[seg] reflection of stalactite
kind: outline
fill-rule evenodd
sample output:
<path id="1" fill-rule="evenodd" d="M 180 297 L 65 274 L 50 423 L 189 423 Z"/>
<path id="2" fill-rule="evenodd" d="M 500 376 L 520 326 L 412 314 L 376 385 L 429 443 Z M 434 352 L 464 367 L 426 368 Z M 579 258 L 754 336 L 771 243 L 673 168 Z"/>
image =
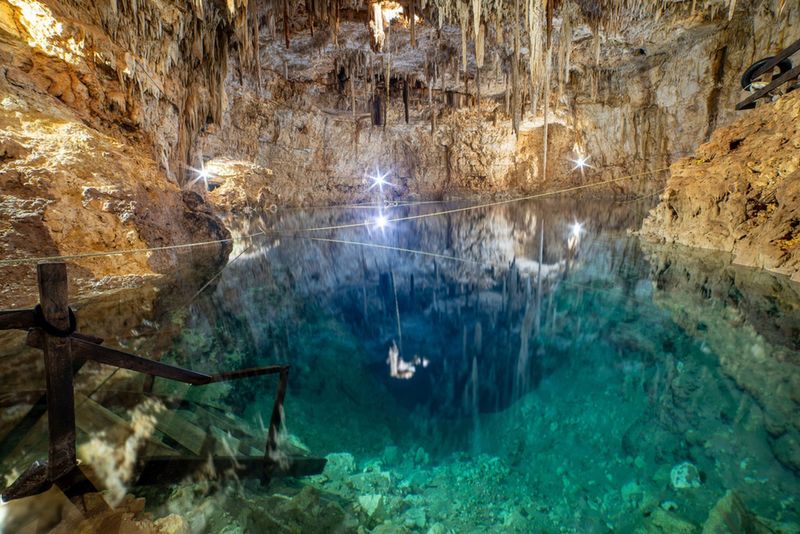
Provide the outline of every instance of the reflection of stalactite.
<path id="1" fill-rule="evenodd" d="M 537 307 L 533 301 L 530 288 L 530 278 L 526 276 L 526 292 L 527 296 L 526 300 L 525 311 L 519 333 L 520 343 L 515 376 L 515 387 L 514 396 L 518 397 L 528 390 L 529 358 L 530 351 L 529 344 L 538 312 Z"/>
<path id="2" fill-rule="evenodd" d="M 473 422 L 473 451 L 476 453 L 481 450 L 481 432 L 479 406 L 479 381 L 478 362 L 477 357 L 473 357 L 472 361 L 471 380 L 471 390 L 472 396 L 471 411 Z"/>

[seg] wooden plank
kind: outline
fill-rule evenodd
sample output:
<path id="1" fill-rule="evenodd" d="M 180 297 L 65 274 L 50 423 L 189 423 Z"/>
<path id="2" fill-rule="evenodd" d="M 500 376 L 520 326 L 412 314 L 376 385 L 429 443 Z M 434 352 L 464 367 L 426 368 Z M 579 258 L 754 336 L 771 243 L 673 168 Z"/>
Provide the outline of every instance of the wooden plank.
<path id="1" fill-rule="evenodd" d="M 211 375 L 207 383 L 226 381 L 265 375 L 282 373 L 291 367 L 288 365 L 273 365 L 261 367 L 250 368 Z"/>
<path id="2" fill-rule="evenodd" d="M 156 424 L 156 428 L 167 436 L 175 441 L 188 450 L 197 455 L 201 453 L 204 444 L 206 440 L 207 434 L 204 430 L 189 422 L 181 410 L 176 411 L 169 411 L 158 416 Z"/>
<path id="3" fill-rule="evenodd" d="M 128 422 L 124 419 L 95 401 L 84 395 L 78 393 L 77 397 L 78 405 L 76 412 L 76 421 L 78 428 L 90 435 L 94 435 L 103 430 L 111 441 L 122 441 L 135 432 Z M 178 452 L 158 440 L 150 438 L 146 440 L 145 454 L 150 455 L 177 456 Z"/>
<path id="4" fill-rule="evenodd" d="M 754 93 L 749 97 L 736 105 L 736 110 L 741 110 L 763 97 L 781 85 L 792 79 L 797 78 L 800 74 L 800 64 L 777 78 L 770 84 Z"/>
<path id="5" fill-rule="evenodd" d="M 68 338 L 57 337 L 47 334 L 44 341 L 44 355 L 47 390 L 47 405 L 50 442 L 49 446 L 48 479 L 54 480 L 70 472 L 76 464 L 73 374 L 70 344 Z M 68 300 L 67 271 L 65 263 L 42 263 L 37 266 L 37 273 L 40 302 L 44 319 L 57 329 L 66 330 L 70 327 Z"/>
<path id="6" fill-rule="evenodd" d="M 35 318 L 33 310 L 0 310 L 0 330 L 15 329 L 19 329 L 26 330 L 35 326 Z"/>
<path id="7" fill-rule="evenodd" d="M 276 456 L 278 449 L 277 435 L 282 426 L 283 420 L 283 406 L 288 380 L 288 368 L 280 372 L 280 380 L 274 401 L 270 422 L 264 456 L 265 462 Z M 264 473 L 262 482 L 268 482 L 272 471 L 268 468 Z"/>
<path id="8" fill-rule="evenodd" d="M 78 357 L 95 361 L 104 364 L 131 370 L 142 373 L 194 384 L 207 384 L 212 377 L 206 374 L 170 365 L 133 354 L 101 346 L 75 337 L 71 338 L 72 349 Z"/>
<path id="9" fill-rule="evenodd" d="M 237 418 L 233 419 L 218 414 L 211 410 L 196 404 L 192 404 L 192 408 L 198 415 L 201 419 L 207 419 L 213 425 L 239 438 L 249 437 L 250 438 L 258 438 L 258 436 L 249 431 L 249 425 Z"/>
<path id="10" fill-rule="evenodd" d="M 278 365 L 244 369 L 211 375 L 167 364 L 161 362 L 96 344 L 81 337 L 72 336 L 71 341 L 72 350 L 77 357 L 150 375 L 188 383 L 194 385 L 199 385 L 265 375 L 270 374 L 279 374 L 290 366 Z"/>
<path id="11" fill-rule="evenodd" d="M 782 61 L 792 55 L 800 49 L 800 39 L 791 44 L 776 55 L 769 62 L 764 65 L 753 74 L 754 79 L 771 70 Z"/>
<path id="12" fill-rule="evenodd" d="M 266 473 L 270 478 L 281 477 L 299 477 L 319 474 L 324 470 L 326 459 L 318 458 L 290 457 L 288 463 L 282 466 L 270 460 L 266 460 L 262 457 L 214 457 L 212 461 L 219 476 L 223 476 L 227 473 L 234 472 L 238 478 L 262 479 Z M 163 458 L 155 457 L 148 459 L 135 485 L 139 486 L 159 484 L 169 484 L 178 482 L 193 476 L 207 468 L 208 458 L 178 457 Z"/>

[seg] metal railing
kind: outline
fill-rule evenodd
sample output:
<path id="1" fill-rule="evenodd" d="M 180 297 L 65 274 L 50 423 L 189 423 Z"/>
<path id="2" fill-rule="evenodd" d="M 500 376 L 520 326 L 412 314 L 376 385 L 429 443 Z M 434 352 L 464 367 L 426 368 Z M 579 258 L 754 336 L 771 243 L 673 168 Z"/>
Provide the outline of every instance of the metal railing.
<path id="1" fill-rule="evenodd" d="M 770 83 L 764 87 L 757 90 L 744 100 L 738 103 L 735 108 L 737 110 L 749 109 L 754 107 L 756 101 L 764 97 L 782 85 L 795 79 L 800 76 L 800 64 L 781 74 L 776 78 L 772 79 Z M 778 65 L 800 50 L 800 39 L 799 39 L 773 57 L 751 75 L 755 78 L 773 70 Z"/>

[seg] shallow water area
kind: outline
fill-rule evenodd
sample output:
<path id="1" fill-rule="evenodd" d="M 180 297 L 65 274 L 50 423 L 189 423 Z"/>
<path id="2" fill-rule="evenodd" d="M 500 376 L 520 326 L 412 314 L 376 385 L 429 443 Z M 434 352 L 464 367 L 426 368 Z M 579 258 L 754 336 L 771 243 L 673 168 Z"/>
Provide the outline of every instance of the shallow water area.
<path id="1" fill-rule="evenodd" d="M 85 312 L 104 324 L 113 344 L 208 373 L 283 362 L 290 365 L 283 444 L 306 455 L 329 458 L 321 476 L 276 480 L 267 489 L 247 480 L 209 481 L 207 474 L 175 486 L 128 489 L 147 498 L 147 508 L 158 516 L 173 512 L 186 516 L 194 532 L 698 532 L 726 526 L 748 532 L 800 532 L 800 288 L 783 278 L 731 265 L 724 255 L 644 243 L 630 231 L 639 228 L 645 210 L 641 204 L 580 201 L 529 201 L 458 212 L 463 203 L 286 211 L 233 222 L 239 235 L 255 235 L 236 242 L 228 264 L 214 276 L 161 287 L 149 286 L 83 303 Z M 155 397 L 185 399 L 158 416 L 185 418 L 215 438 L 218 454 L 246 449 L 244 435 L 263 437 L 276 387 L 276 380 L 266 377 L 188 388 L 158 378 L 152 388 Z M 141 392 L 141 376 L 88 367 L 90 397 L 125 418 L 126 393 Z M 202 413 L 233 414 L 247 432 L 209 427 Z M 23 469 L 35 447 L 9 455 L 3 470 Z M 154 437 L 185 454 L 193 445 L 161 434 L 158 426 Z M 16 407 L 2 408 L 5 422 L 14 420 Z"/>

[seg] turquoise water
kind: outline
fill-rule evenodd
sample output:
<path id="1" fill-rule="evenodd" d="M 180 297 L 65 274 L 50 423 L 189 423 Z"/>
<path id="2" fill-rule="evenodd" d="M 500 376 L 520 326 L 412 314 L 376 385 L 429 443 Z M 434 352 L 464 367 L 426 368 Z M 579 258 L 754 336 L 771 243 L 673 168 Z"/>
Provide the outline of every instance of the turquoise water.
<path id="1" fill-rule="evenodd" d="M 637 205 L 563 201 L 518 203 L 419 219 L 331 231 L 299 232 L 291 230 L 372 221 L 375 209 L 332 209 L 282 213 L 236 223 L 241 234 L 278 227 L 282 235 L 237 242 L 229 263 L 207 288 L 192 298 L 199 284 L 160 289 L 155 312 L 135 326 L 137 338 L 125 342 L 130 349 L 164 352 L 163 360 L 200 370 L 215 371 L 279 363 L 292 365 L 285 405 L 286 441 L 306 455 L 329 458 L 323 475 L 276 481 L 267 489 L 253 481 L 187 482 L 172 487 L 129 490 L 147 498 L 147 509 L 157 514 L 182 513 L 197 532 L 665 532 L 799 532 L 800 516 L 800 288 L 777 276 L 732 266 L 724 255 L 644 243 L 629 231 L 639 227 L 644 210 Z M 276 387 L 273 378 L 257 378 L 181 391 L 190 401 L 236 415 L 245 424 L 263 431 Z M 442 210 L 443 204 L 386 208 L 388 219 Z M 157 379 L 156 394 L 176 394 L 176 385 Z"/>

